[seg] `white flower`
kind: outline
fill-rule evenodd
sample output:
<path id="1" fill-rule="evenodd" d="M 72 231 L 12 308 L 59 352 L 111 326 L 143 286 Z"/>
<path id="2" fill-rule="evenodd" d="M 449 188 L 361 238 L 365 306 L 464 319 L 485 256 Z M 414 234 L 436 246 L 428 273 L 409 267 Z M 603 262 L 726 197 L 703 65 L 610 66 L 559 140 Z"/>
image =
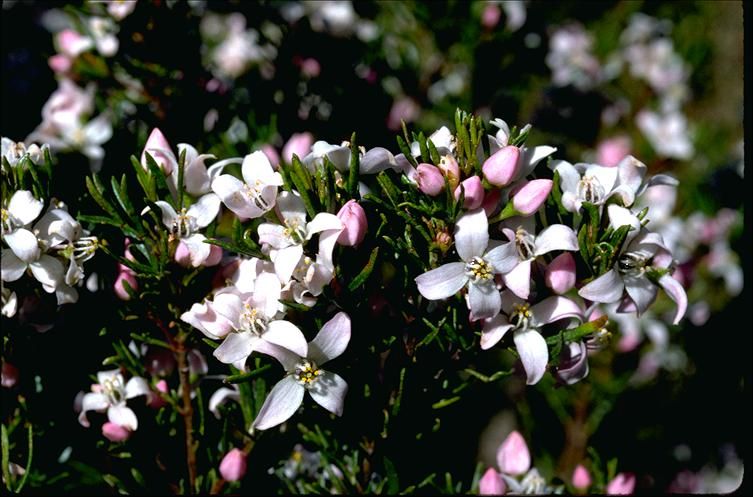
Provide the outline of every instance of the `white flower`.
<path id="1" fill-rule="evenodd" d="M 424 273 L 415 278 L 420 293 L 429 300 L 437 300 L 450 297 L 468 285 L 468 303 L 472 320 L 495 317 L 500 311 L 500 296 L 494 281 L 494 275 L 509 270 L 503 263 L 504 247 L 500 246 L 487 250 L 489 243 L 488 220 L 483 209 L 479 208 L 468 212 L 459 217 L 455 226 L 455 244 L 458 254 L 463 262 L 452 262 Z"/>
<path id="2" fill-rule="evenodd" d="M 242 167 L 243 182 L 231 175 L 220 175 L 212 181 L 211 188 L 220 198 L 224 204 L 237 215 L 246 218 L 257 218 L 274 207 L 278 189 L 283 183 L 281 175 L 274 171 L 266 156 L 263 152 L 258 151 L 244 157 Z"/>
<path id="3" fill-rule="evenodd" d="M 273 249 L 270 254 L 280 281 L 287 282 L 298 265 L 304 253 L 303 245 L 319 232 L 319 246 L 318 253 L 322 260 L 329 268 L 333 268 L 332 259 L 332 253 L 337 239 L 343 228 L 343 224 L 337 216 L 327 213 L 318 213 L 310 222 L 306 223 L 306 211 L 302 200 L 291 192 L 282 192 L 279 196 L 277 202 L 277 209 L 284 226 L 271 223 L 263 223 L 259 225 L 258 230 L 260 243 L 266 244 Z"/>
<path id="4" fill-rule="evenodd" d="M 643 109 L 636 116 L 636 123 L 643 134 L 657 153 L 662 156 L 684 160 L 690 159 L 693 154 L 694 150 L 685 116 L 677 111 L 661 114 Z"/>
<path id="5" fill-rule="evenodd" d="M 162 201 L 154 202 L 161 208 L 163 224 L 169 229 L 171 237 L 182 240 L 188 248 L 192 265 L 197 268 L 209 257 L 211 250 L 211 244 L 205 243 L 206 237 L 197 231 L 207 226 L 214 220 L 219 212 L 220 200 L 213 192 L 203 196 L 194 204 L 187 209 L 183 208 L 179 215 L 168 202 Z"/>
<path id="6" fill-rule="evenodd" d="M 329 263 L 323 262 L 321 256 L 317 256 L 316 262 L 304 254 L 293 272 L 290 280 L 283 288 L 283 296 L 287 299 L 312 307 L 315 305 L 317 296 L 321 294 L 325 286 L 329 284 L 334 275 L 334 270 Z"/>
<path id="7" fill-rule="evenodd" d="M 1 292 L 2 294 L 2 307 L 1 314 L 9 318 L 13 317 L 17 311 L 17 296 L 15 292 L 7 288 L 3 287 Z"/>
<path id="8" fill-rule="evenodd" d="M 82 401 L 82 408 L 79 417 L 79 422 L 86 427 L 91 426 L 85 414 L 89 411 L 101 412 L 107 410 L 108 420 L 113 423 L 135 431 L 138 426 L 138 421 L 134 412 L 126 406 L 126 400 L 142 395 L 150 394 L 150 389 L 145 379 L 140 377 L 132 377 L 126 384 L 119 370 L 97 372 L 98 385 L 92 385 L 93 392 L 85 394 Z"/>
<path id="9" fill-rule="evenodd" d="M 302 403 L 306 390 L 318 404 L 338 416 L 342 415 L 344 400 L 348 387 L 344 379 L 334 373 L 320 369 L 323 364 L 341 355 L 348 345 L 351 334 L 351 322 L 347 314 L 340 312 L 324 325 L 313 341 L 309 342 L 307 355 L 300 356 L 285 349 L 271 345 L 265 345 L 265 353 L 272 355 L 279 361 L 285 370 L 286 376 L 273 387 L 252 424 L 251 429 L 263 430 L 279 425 L 291 417 Z"/>
<path id="10" fill-rule="evenodd" d="M 582 321 L 583 311 L 576 303 L 567 298 L 559 296 L 550 297 L 532 306 L 509 291 L 503 291 L 501 297 L 501 307 L 506 316 L 502 314 L 486 321 L 483 328 L 481 340 L 481 349 L 488 349 L 501 340 L 508 331 L 513 330 L 514 334 L 513 339 L 527 375 L 527 384 L 535 384 L 540 380 L 546 370 L 549 358 L 547 344 L 540 332 L 540 328 L 544 325 L 565 318 L 575 318 Z"/>
<path id="11" fill-rule="evenodd" d="M 33 143 L 27 147 L 24 142 L 14 142 L 6 137 L 2 137 L 1 141 L 2 145 L 2 156 L 8 163 L 11 167 L 15 167 L 27 156 L 33 163 L 38 164 L 43 157 L 44 150 L 47 145 L 43 145 L 41 148 L 37 145 Z"/>

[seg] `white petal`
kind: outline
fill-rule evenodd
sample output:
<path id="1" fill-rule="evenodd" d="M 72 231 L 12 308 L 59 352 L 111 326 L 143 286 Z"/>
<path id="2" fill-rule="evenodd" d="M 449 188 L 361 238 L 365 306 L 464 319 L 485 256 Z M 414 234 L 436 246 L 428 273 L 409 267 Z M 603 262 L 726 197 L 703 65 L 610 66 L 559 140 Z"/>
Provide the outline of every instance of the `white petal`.
<path id="1" fill-rule="evenodd" d="M 257 231 L 260 243 L 267 244 L 276 249 L 284 248 L 291 245 L 291 241 L 285 234 L 285 228 L 281 225 L 270 223 L 263 223 L 258 226 Z"/>
<path id="2" fill-rule="evenodd" d="M 77 239 L 81 236 L 81 226 L 68 212 L 62 209 L 52 209 L 45 213 L 43 217 L 34 225 L 33 231 L 37 237 L 47 242 L 49 247 L 53 247 L 65 241 L 73 241 Z"/>
<path id="3" fill-rule="evenodd" d="M 108 141 L 112 136 L 113 130 L 109 120 L 105 114 L 101 114 L 87 123 L 83 130 L 86 142 L 89 144 L 100 145 Z"/>
<path id="4" fill-rule="evenodd" d="M 277 187 L 283 183 L 277 180 L 279 174 L 275 173 L 266 155 L 262 151 L 257 151 L 245 156 L 242 165 L 242 175 L 246 183 L 250 185 L 254 185 L 258 179 L 263 184 L 275 184 Z"/>
<path id="5" fill-rule="evenodd" d="M 560 187 L 563 194 L 567 192 L 575 194 L 577 190 L 577 185 L 581 178 L 581 174 L 577 171 L 573 165 L 566 161 L 563 160 L 551 161 L 550 167 L 553 167 L 555 171 L 559 173 L 560 183 Z"/>
<path id="6" fill-rule="evenodd" d="M 271 318 L 276 314 L 280 306 L 279 300 L 281 293 L 281 284 L 279 279 L 275 273 L 263 272 L 256 278 L 254 286 L 254 295 L 253 299 L 255 306 L 261 308 L 266 316 Z"/>
<path id="7" fill-rule="evenodd" d="M 590 176 L 596 178 L 606 194 L 612 191 L 617 181 L 617 176 L 618 172 L 616 167 L 608 167 L 596 164 L 592 164 L 587 166 L 584 172 L 584 176 Z"/>
<path id="8" fill-rule="evenodd" d="M 209 400 L 208 409 L 213 413 L 215 417 L 219 419 L 220 417 L 219 407 L 230 400 L 240 401 L 240 394 L 238 390 L 222 387 L 213 393 Z"/>
<path id="9" fill-rule="evenodd" d="M 133 377 L 129 379 L 125 386 L 125 393 L 126 399 L 133 398 L 137 396 L 150 394 L 151 390 L 148 384 L 144 378 L 140 377 Z"/>
<path id="10" fill-rule="evenodd" d="M 240 333 L 232 333 L 228 334 L 222 344 L 215 349 L 213 355 L 221 362 L 228 364 L 232 364 L 236 362 L 244 360 L 253 352 L 255 343 L 260 340 L 256 336 L 249 332 L 244 332 Z"/>
<path id="11" fill-rule="evenodd" d="M 469 261 L 474 257 L 483 255 L 487 248 L 489 239 L 488 228 L 488 220 L 485 212 L 481 207 L 461 215 L 458 219 L 455 226 L 455 243 L 456 249 L 461 259 L 465 261 Z"/>
<path id="12" fill-rule="evenodd" d="M 252 425 L 252 428 L 262 430 L 276 426 L 288 420 L 296 411 L 301 404 L 303 399 L 305 388 L 301 385 L 291 376 L 286 376 L 272 388 Z"/>
<path id="13" fill-rule="evenodd" d="M 286 372 L 290 372 L 294 371 L 296 365 L 302 358 L 296 354 L 287 349 L 263 340 L 259 340 L 255 346 L 255 351 L 261 353 L 271 356 L 278 360 L 278 361 Z"/>
<path id="14" fill-rule="evenodd" d="M 299 262 L 303 254 L 303 247 L 300 245 L 292 245 L 278 250 L 274 258 L 275 271 L 280 281 L 286 282 L 290 280 L 292 274 Z"/>
<path id="15" fill-rule="evenodd" d="M 101 371 L 97 373 L 97 380 L 100 385 L 104 385 L 104 384 L 109 381 L 120 385 L 124 384 L 122 375 L 119 369 L 113 369 L 115 370 Z"/>
<path id="16" fill-rule="evenodd" d="M 611 227 L 616 230 L 617 229 L 624 225 L 629 225 L 633 228 L 628 233 L 626 239 L 626 243 L 629 243 L 638 233 L 641 227 L 640 220 L 626 208 L 611 203 L 608 207 L 608 214 Z"/>
<path id="17" fill-rule="evenodd" d="M 209 193 L 204 195 L 194 204 L 189 207 L 186 214 L 194 218 L 195 218 L 198 227 L 203 228 L 209 225 L 218 215 L 220 206 L 220 199 L 215 193 Z"/>
<path id="18" fill-rule="evenodd" d="M 173 207 L 169 203 L 165 201 L 156 201 L 155 204 L 160 207 L 161 211 L 162 221 L 166 227 L 171 228 L 173 224 L 177 218 L 177 214 Z"/>
<path id="19" fill-rule="evenodd" d="M 109 421 L 134 431 L 138 428 L 138 421 L 134 412 L 124 404 L 110 406 L 107 411 Z"/>
<path id="20" fill-rule="evenodd" d="M 544 375 L 548 362 L 548 348 L 545 340 L 539 332 L 533 329 L 516 331 L 513 338 L 518 352 L 527 376 L 527 384 L 531 385 L 537 383 Z"/>
<path id="21" fill-rule="evenodd" d="M 71 303 L 75 303 L 78 301 L 79 295 L 77 290 L 69 285 L 61 284 L 55 290 L 57 305 L 62 305 Z"/>
<path id="22" fill-rule="evenodd" d="M 198 267 L 207 260 L 211 253 L 211 249 L 212 245 L 208 243 L 205 243 L 206 238 L 203 234 L 197 233 L 185 238 L 182 238 L 182 242 L 188 247 L 192 267 Z"/>
<path id="23" fill-rule="evenodd" d="M 494 284 L 482 284 L 480 285 L 470 282 L 469 287 L 469 296 L 470 320 L 472 321 L 491 318 L 500 313 L 501 300 L 499 292 Z"/>
<path id="24" fill-rule="evenodd" d="M 337 374 L 327 371 L 322 371 L 322 373 L 308 391 L 312 398 L 320 405 L 332 413 L 338 416 L 342 416 L 345 395 L 347 394 L 348 386 L 344 379 Z"/>
<path id="25" fill-rule="evenodd" d="M 2 281 L 10 282 L 18 280 L 24 273 L 28 265 L 20 259 L 9 249 L 3 249 L 0 259 L 1 267 L 1 275 Z"/>
<path id="26" fill-rule="evenodd" d="M 509 272 L 517 266 L 520 261 L 517 251 L 516 246 L 514 242 L 510 242 L 498 246 L 490 250 L 483 256 L 494 268 L 494 272 L 500 274 L 504 274 Z"/>
<path id="27" fill-rule="evenodd" d="M 553 296 L 547 298 L 540 302 L 532 306 L 530 310 L 534 321 L 533 325 L 542 325 L 566 318 L 574 318 L 583 319 L 583 310 L 573 301 L 565 297 L 559 296 Z"/>
<path id="28" fill-rule="evenodd" d="M 20 190 L 15 192 L 9 201 L 7 211 L 17 226 L 24 226 L 30 223 L 36 219 L 42 211 L 44 204 L 41 200 L 34 198 L 31 192 L 26 190 Z"/>
<path id="29" fill-rule="evenodd" d="M 528 299 L 530 288 L 530 278 L 532 260 L 528 260 L 519 263 L 513 270 L 503 276 L 503 279 L 508 289 L 517 296 L 524 300 Z"/>
<path id="30" fill-rule="evenodd" d="M 684 289 L 680 283 L 669 275 L 665 274 L 660 278 L 658 282 L 662 287 L 666 293 L 677 305 L 677 309 L 673 320 L 673 324 L 677 325 L 684 315 L 687 309 L 687 296 Z"/>
<path id="31" fill-rule="evenodd" d="M 512 314 L 516 306 L 522 305 L 526 303 L 526 300 L 519 297 L 515 295 L 512 291 L 508 290 L 501 291 L 501 304 L 502 312 L 508 315 L 508 316 Z"/>
<path id="32" fill-rule="evenodd" d="M 82 403 L 82 409 L 78 419 L 81 425 L 88 427 L 90 424 L 85 414 L 89 411 L 96 411 L 100 412 L 105 410 L 110 405 L 106 395 L 99 393 L 88 393 L 83 396 Z"/>
<path id="33" fill-rule="evenodd" d="M 276 207 L 279 212 L 282 219 L 296 224 L 302 226 L 306 226 L 306 212 L 304 204 L 299 195 L 294 194 L 290 192 L 282 192 L 277 196 Z"/>
<path id="34" fill-rule="evenodd" d="M 319 238 L 319 243 L 317 256 L 317 260 L 323 265 L 330 269 L 334 269 L 334 264 L 332 259 L 332 255 L 334 248 L 342 230 L 340 229 L 333 230 L 327 230 L 320 233 Z"/>
<path id="35" fill-rule="evenodd" d="M 212 183 L 211 187 L 213 192 L 217 194 L 225 206 L 239 216 L 251 218 L 256 218 L 262 215 L 264 211 L 254 204 L 243 192 L 244 184 L 238 179 L 230 175 L 219 175 Z"/>
<path id="36" fill-rule="evenodd" d="M 634 194 L 637 193 L 643 182 L 647 170 L 647 166 L 633 156 L 629 155 L 620 161 L 620 162 L 617 166 L 618 180 L 618 184 L 627 188 Z"/>
<path id="37" fill-rule="evenodd" d="M 465 270 L 465 263 L 459 262 L 455 262 L 446 264 L 422 274 L 415 278 L 416 283 L 419 291 L 424 297 L 430 300 L 437 300 L 446 298 L 456 294 L 459 290 L 463 288 L 468 280 Z"/>
<path id="38" fill-rule="evenodd" d="M 22 228 L 5 234 L 3 238 L 15 255 L 15 256 L 27 263 L 39 259 L 40 251 L 37 237 L 30 231 Z"/>
<path id="39" fill-rule="evenodd" d="M 497 316 L 485 322 L 482 331 L 480 345 L 483 350 L 489 349 L 501 340 L 504 336 L 512 327 L 505 316 L 498 314 Z"/>
<path id="40" fill-rule="evenodd" d="M 579 250 L 577 236 L 571 228 L 561 224 L 554 224 L 543 230 L 535 239 L 535 255 L 541 255 L 556 250 L 564 250 L 575 251 Z"/>
<path id="41" fill-rule="evenodd" d="M 626 291 L 634 302 L 639 316 L 647 310 L 655 300 L 658 292 L 657 287 L 647 278 L 643 276 L 640 277 L 626 276 L 623 279 Z"/>
<path id="42" fill-rule="evenodd" d="M 308 350 L 308 357 L 320 366 L 329 361 L 341 355 L 347 347 L 351 336 L 351 320 L 347 314 L 343 312 L 339 312 L 331 319 L 323 325 L 321 329 L 312 342 L 309 343 Z"/>
<path id="43" fill-rule="evenodd" d="M 554 147 L 548 146 L 538 146 L 533 148 L 525 147 L 521 150 L 519 161 L 520 165 L 519 169 L 518 178 L 523 178 L 529 175 L 534 170 L 536 165 L 543 159 L 551 155 L 558 150 Z"/>
<path id="44" fill-rule="evenodd" d="M 64 268 L 61 262 L 57 259 L 48 255 L 42 255 L 39 260 L 28 264 L 34 276 L 42 285 L 45 291 L 51 294 L 62 281 L 64 276 Z"/>
<path id="45" fill-rule="evenodd" d="M 612 269 L 606 273 L 597 278 L 581 288 L 577 293 L 582 297 L 593 302 L 610 303 L 616 302 L 622 297 L 624 286 L 622 279 L 619 275 L 616 270 Z"/>
<path id="46" fill-rule="evenodd" d="M 302 357 L 306 357 L 308 350 L 308 344 L 303 334 L 299 328 L 290 322 L 282 320 L 278 320 L 269 322 L 267 329 L 261 336 L 263 340 L 287 349 Z"/>
<path id="47" fill-rule="evenodd" d="M 307 226 L 307 234 L 306 238 L 310 239 L 313 234 L 328 230 L 342 230 L 343 226 L 342 222 L 338 217 L 333 214 L 325 213 L 318 213 Z"/>

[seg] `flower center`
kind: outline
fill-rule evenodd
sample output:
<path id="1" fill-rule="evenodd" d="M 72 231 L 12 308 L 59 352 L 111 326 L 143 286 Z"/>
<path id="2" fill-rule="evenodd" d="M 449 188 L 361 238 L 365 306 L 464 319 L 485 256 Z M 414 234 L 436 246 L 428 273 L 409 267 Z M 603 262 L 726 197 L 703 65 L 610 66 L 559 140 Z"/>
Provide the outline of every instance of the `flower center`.
<path id="1" fill-rule="evenodd" d="M 583 201 L 595 204 L 600 202 L 603 200 L 605 193 L 604 189 L 597 178 L 590 176 L 584 176 L 578 183 L 576 191 L 578 198 Z"/>
<path id="2" fill-rule="evenodd" d="M 314 261 L 308 256 L 304 256 L 301 261 L 301 262 L 295 269 L 292 276 L 294 280 L 300 281 L 304 281 L 306 278 L 309 269 Z"/>
<path id="3" fill-rule="evenodd" d="M 73 243 L 73 256 L 78 260 L 82 262 L 86 261 L 92 258 L 96 251 L 100 247 L 100 242 L 96 236 L 90 236 L 86 237 L 82 237 Z"/>
<path id="4" fill-rule="evenodd" d="M 252 308 L 250 304 L 246 303 L 244 305 L 244 310 L 241 315 L 239 320 L 242 331 L 250 331 L 256 335 L 260 335 L 267 329 L 268 321 L 267 317 L 256 308 Z"/>
<path id="5" fill-rule="evenodd" d="M 471 261 L 466 264 L 466 273 L 471 279 L 475 283 L 487 282 L 492 280 L 494 276 L 493 271 L 493 267 L 486 261 L 483 258 L 476 256 Z"/>
<path id="6" fill-rule="evenodd" d="M 183 208 L 173 221 L 170 231 L 171 235 L 177 238 L 184 238 L 190 236 L 196 227 L 195 219 L 191 216 L 187 215 L 187 209 Z"/>
<path id="7" fill-rule="evenodd" d="M 285 237 L 287 237 L 293 244 L 298 245 L 303 244 L 306 238 L 306 231 L 305 226 L 301 225 L 297 219 L 285 219 L 285 225 L 286 227 L 283 232 Z"/>
<path id="8" fill-rule="evenodd" d="M 101 386 L 102 386 L 102 391 L 108 398 L 110 405 L 122 403 L 125 399 L 125 389 L 119 376 L 105 379 Z"/>
<path id="9" fill-rule="evenodd" d="M 617 265 L 619 273 L 628 276 L 639 276 L 643 274 L 647 268 L 648 263 L 648 259 L 645 255 L 635 252 L 629 252 L 620 257 Z"/>
<path id="10" fill-rule="evenodd" d="M 513 325 L 514 329 L 527 329 L 532 315 L 530 311 L 530 307 L 528 303 L 521 304 L 513 304 L 513 311 L 510 316 L 510 323 Z"/>
<path id="11" fill-rule="evenodd" d="M 306 359 L 295 365 L 294 374 L 298 383 L 308 388 L 315 383 L 318 378 L 322 373 L 322 372 L 312 360 Z"/>
<path id="12" fill-rule="evenodd" d="M 244 184 L 243 186 L 243 190 L 245 194 L 259 209 L 264 210 L 269 210 L 269 203 L 263 198 L 262 193 L 262 188 L 263 186 L 260 180 L 255 180 L 254 185 Z"/>
<path id="13" fill-rule="evenodd" d="M 535 251 L 534 236 L 521 227 L 518 227 L 515 234 L 515 241 L 516 247 L 520 260 L 523 261 L 531 259 L 535 257 Z"/>
<path id="14" fill-rule="evenodd" d="M 0 217 L 2 224 L 2 233 L 4 234 L 11 231 L 13 227 L 10 217 L 10 214 L 8 210 L 4 208 L 0 208 Z"/>

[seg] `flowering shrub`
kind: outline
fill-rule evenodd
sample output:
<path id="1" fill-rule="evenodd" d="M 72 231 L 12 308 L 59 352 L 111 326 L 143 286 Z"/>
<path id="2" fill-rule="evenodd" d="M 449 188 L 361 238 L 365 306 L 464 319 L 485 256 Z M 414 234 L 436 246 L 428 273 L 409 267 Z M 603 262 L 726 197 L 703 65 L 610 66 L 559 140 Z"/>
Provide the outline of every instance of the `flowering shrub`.
<path id="1" fill-rule="evenodd" d="M 560 493 L 733 490 L 742 482 L 742 464 L 721 434 L 724 468 L 717 472 L 708 457 L 699 464 L 646 469 L 626 447 L 652 437 L 652 427 L 620 434 L 620 409 L 662 377 L 685 389 L 696 365 L 683 336 L 713 320 L 745 287 L 736 249 L 743 220 L 739 205 L 690 202 L 700 186 L 688 161 L 714 162 L 720 155 L 702 152 L 682 108 L 691 101 L 690 66 L 673 48 L 671 23 L 635 11 L 613 45 L 604 49 L 579 22 L 548 27 L 549 49 L 537 71 L 550 71 L 552 100 L 563 90 L 585 99 L 604 93 L 593 139 L 552 132 L 546 109 L 515 124 L 517 112 L 462 111 L 474 71 L 472 54 L 489 41 L 541 46 L 540 7 L 522 2 L 479 2 L 463 6 L 458 30 L 478 36 L 445 53 L 428 36 L 433 18 L 445 32 L 437 7 L 394 3 L 359 4 L 337 1 L 249 5 L 188 3 L 87 2 L 84 6 L 45 9 L 40 22 L 53 33 L 53 52 L 46 61 L 58 84 L 42 108 L 42 119 L 23 139 L 2 137 L 2 475 L 7 491 L 79 491 L 202 493 Z M 333 55 L 353 62 L 349 79 L 330 88 Z M 342 54 L 314 53 L 299 39 L 342 48 Z M 349 108 L 359 97 L 359 84 L 377 101 Z M 690 447 L 675 443 L 675 462 L 687 462 Z M 372 104 L 382 121 L 359 128 Z M 185 48 L 168 36 L 179 27 L 187 32 Z M 645 85 L 644 97 L 632 95 L 637 81 Z"/>

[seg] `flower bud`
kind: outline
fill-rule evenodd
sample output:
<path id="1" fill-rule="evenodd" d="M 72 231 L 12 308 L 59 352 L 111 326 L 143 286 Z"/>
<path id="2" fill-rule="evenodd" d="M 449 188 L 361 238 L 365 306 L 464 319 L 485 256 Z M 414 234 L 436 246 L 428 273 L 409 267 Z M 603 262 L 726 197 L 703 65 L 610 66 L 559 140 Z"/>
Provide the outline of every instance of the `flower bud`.
<path id="1" fill-rule="evenodd" d="M 484 191 L 480 176 L 476 176 L 472 176 L 463 181 L 455 190 L 454 195 L 456 200 L 460 198 L 461 186 L 464 188 L 464 202 L 463 207 L 469 210 L 476 209 L 482 205 L 484 198 Z"/>
<path id="2" fill-rule="evenodd" d="M 482 208 L 483 208 L 487 217 L 491 217 L 497 210 L 500 204 L 501 192 L 500 190 L 495 189 L 485 193 L 484 199 L 482 204 Z"/>
<path id="3" fill-rule="evenodd" d="M 70 29 L 66 29 L 56 34 L 56 39 L 57 45 L 61 53 L 70 58 L 75 58 L 84 51 L 92 47 L 92 41 L 87 37 L 83 36 L 74 30 Z"/>
<path id="4" fill-rule="evenodd" d="M 630 154 L 631 144 L 630 139 L 625 136 L 619 136 L 602 141 L 597 148 L 597 163 L 607 167 L 613 167 L 618 165 L 621 160 Z"/>
<path id="5" fill-rule="evenodd" d="M 314 141 L 312 133 L 307 132 L 302 133 L 294 133 L 286 143 L 282 150 L 282 160 L 289 164 L 292 162 L 293 155 L 296 155 L 300 158 L 305 157 L 310 151 Z"/>
<path id="6" fill-rule="evenodd" d="M 169 393 L 169 388 L 167 382 L 163 378 L 155 385 L 156 392 L 149 392 L 148 397 L 147 405 L 152 408 L 157 409 L 166 405 L 167 403 L 162 397 L 159 393 Z"/>
<path id="7" fill-rule="evenodd" d="M 122 442 L 126 440 L 130 437 L 131 433 L 129 429 L 125 427 L 108 421 L 102 425 L 102 433 L 104 437 L 113 442 Z"/>
<path id="8" fill-rule="evenodd" d="M 142 152 L 141 159 L 141 163 L 144 168 L 148 170 L 146 155 L 147 151 L 164 172 L 168 176 L 173 170 L 174 157 L 170 157 L 171 151 L 170 146 L 162 132 L 158 128 L 154 128 L 150 134 Z"/>
<path id="9" fill-rule="evenodd" d="M 57 54 L 48 58 L 48 64 L 51 69 L 56 73 L 65 73 L 71 69 L 72 63 L 70 58 L 62 54 Z"/>
<path id="10" fill-rule="evenodd" d="M 366 215 L 362 207 L 355 200 L 349 200 L 338 212 L 337 217 L 342 221 L 344 228 L 337 239 L 337 243 L 344 246 L 354 246 L 360 244 L 364 238 L 368 227 Z"/>
<path id="11" fill-rule="evenodd" d="M 546 285 L 558 294 L 562 294 L 574 287 L 576 279 L 576 271 L 575 262 L 572 256 L 569 252 L 564 252 L 555 258 L 547 267 L 545 275 L 545 279 Z"/>
<path id="12" fill-rule="evenodd" d="M 130 296 L 127 291 L 124 285 L 124 280 L 135 292 L 138 288 L 138 284 L 134 274 L 131 272 L 124 271 L 120 272 L 114 284 L 114 291 L 118 298 L 125 301 L 130 300 Z"/>
<path id="13" fill-rule="evenodd" d="M 435 242 L 443 253 L 446 253 L 449 249 L 453 241 L 452 237 L 446 229 L 441 231 L 436 234 L 435 238 Z"/>
<path id="14" fill-rule="evenodd" d="M 450 188 L 454 190 L 458 186 L 460 179 L 460 175 L 459 166 L 456 159 L 451 155 L 443 155 L 438 166 L 443 175 L 447 178 Z"/>
<path id="15" fill-rule="evenodd" d="M 225 455 L 220 464 L 219 470 L 223 479 L 227 481 L 237 481 L 243 478 L 246 472 L 247 468 L 246 454 L 242 451 L 240 449 L 234 448 Z"/>
<path id="16" fill-rule="evenodd" d="M 607 495 L 627 495 L 633 493 L 635 485 L 635 475 L 623 473 L 618 473 L 613 480 L 608 483 L 606 491 Z"/>
<path id="17" fill-rule="evenodd" d="M 572 480 L 572 485 L 576 488 L 580 490 L 586 490 L 591 484 L 591 479 L 590 475 L 588 471 L 582 464 L 578 464 L 575 469 L 573 473 Z"/>
<path id="18" fill-rule="evenodd" d="M 0 376 L 1 382 L 2 387 L 7 388 L 12 388 L 16 384 L 18 380 L 19 372 L 17 368 L 11 364 L 7 362 L 3 362 Z"/>
<path id="19" fill-rule="evenodd" d="M 506 485 L 497 471 L 493 468 L 488 468 L 482 477 L 479 482 L 479 495 L 501 495 L 505 493 L 506 489 Z"/>
<path id="20" fill-rule="evenodd" d="M 272 145 L 266 144 L 261 147 L 261 150 L 267 158 L 275 171 L 280 163 L 280 157 L 275 148 Z"/>
<path id="21" fill-rule="evenodd" d="M 500 19 L 501 15 L 500 9 L 496 4 L 492 3 L 487 3 L 482 13 L 481 18 L 481 23 L 483 27 L 489 29 L 493 29 L 498 23 Z"/>
<path id="22" fill-rule="evenodd" d="M 500 446 L 497 452 L 497 461 L 499 469 L 503 473 L 511 475 L 520 475 L 526 473 L 530 467 L 531 460 L 529 451 L 526 442 L 519 432 L 513 431 L 507 437 Z"/>
<path id="23" fill-rule="evenodd" d="M 535 213 L 545 201 L 551 191 L 553 183 L 552 180 L 544 179 L 539 179 L 530 181 L 520 188 L 512 199 L 514 209 L 524 216 L 529 216 Z"/>
<path id="24" fill-rule="evenodd" d="M 484 163 L 482 167 L 483 174 L 487 181 L 493 185 L 500 187 L 507 186 L 517 174 L 520 154 L 520 148 L 510 145 L 502 148 L 489 157 Z"/>
<path id="25" fill-rule="evenodd" d="M 430 164 L 423 163 L 418 165 L 415 178 L 420 190 L 430 196 L 436 196 L 444 189 L 445 185 L 444 177 L 438 168 Z"/>

